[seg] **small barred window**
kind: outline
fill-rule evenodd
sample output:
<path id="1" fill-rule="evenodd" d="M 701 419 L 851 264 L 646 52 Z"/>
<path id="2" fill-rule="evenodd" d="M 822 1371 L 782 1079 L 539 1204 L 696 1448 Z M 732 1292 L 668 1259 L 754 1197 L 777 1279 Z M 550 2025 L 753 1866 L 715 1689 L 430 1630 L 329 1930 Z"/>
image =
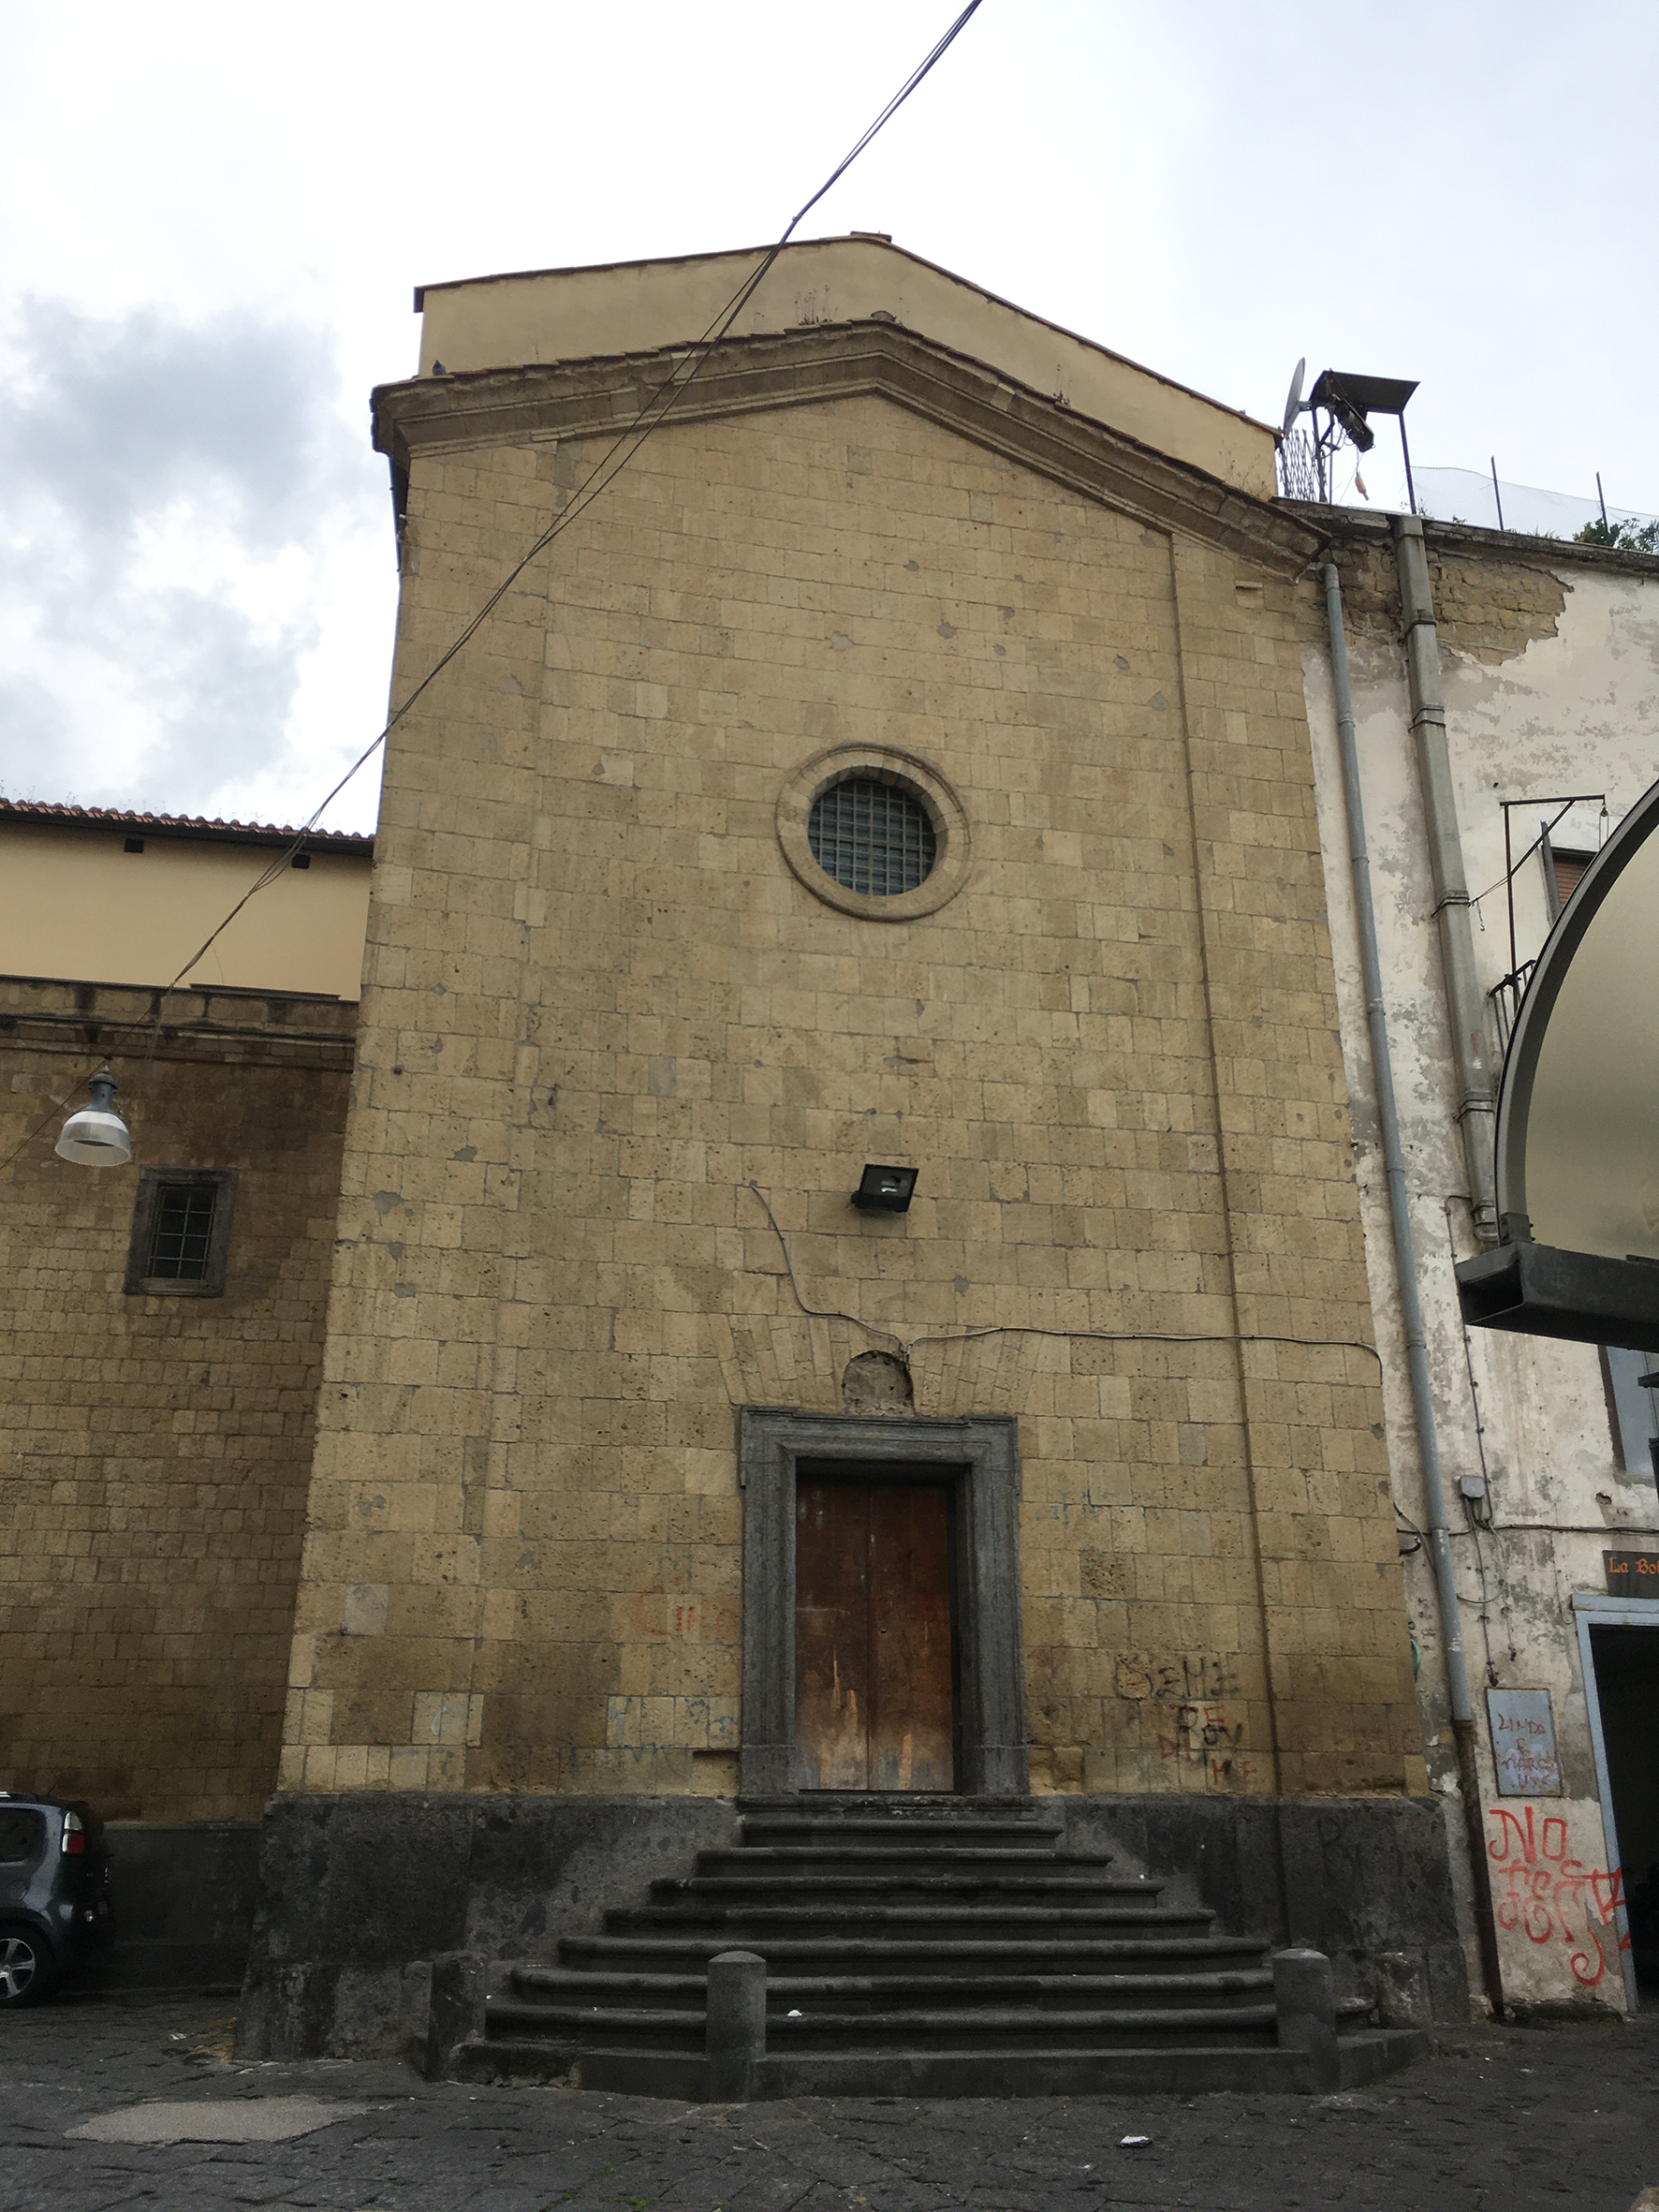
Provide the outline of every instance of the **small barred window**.
<path id="1" fill-rule="evenodd" d="M 217 1194 L 213 1186 L 196 1183 L 161 1184 L 157 1193 L 147 1276 L 154 1279 L 201 1282 L 207 1278 L 210 1246 Z"/>
<path id="2" fill-rule="evenodd" d="M 128 1294 L 218 1296 L 225 1290 L 232 1213 L 238 1178 L 235 1170 L 160 1169 L 141 1170 L 130 1241 L 125 1290 Z"/>
<path id="3" fill-rule="evenodd" d="M 833 784 L 813 803 L 808 820 L 808 842 L 814 858 L 829 876 L 850 891 L 875 897 L 895 896 L 916 890 L 932 873 L 936 856 L 935 832 L 928 813 L 918 799 L 898 786 L 869 776 L 854 775 Z"/>

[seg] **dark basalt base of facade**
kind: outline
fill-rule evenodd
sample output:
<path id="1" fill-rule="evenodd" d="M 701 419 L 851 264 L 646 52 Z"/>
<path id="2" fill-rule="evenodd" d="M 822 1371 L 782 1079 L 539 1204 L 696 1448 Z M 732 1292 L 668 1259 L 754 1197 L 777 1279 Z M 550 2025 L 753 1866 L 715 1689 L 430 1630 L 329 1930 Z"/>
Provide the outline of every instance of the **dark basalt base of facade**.
<path id="1" fill-rule="evenodd" d="M 110 1824 L 106 1830 L 114 1939 L 77 1971 L 76 1987 L 106 1990 L 234 1989 L 245 1977 L 256 1894 L 260 1827 L 251 1822 L 174 1823 L 131 1821 Z"/>
<path id="2" fill-rule="evenodd" d="M 462 2071 L 479 2079 L 567 2072 L 571 2057 L 485 2030 L 486 1998 L 560 1973 L 563 1954 L 653 1909 L 646 1902 L 683 1889 L 699 1853 L 734 1854 L 758 1818 L 918 1811 L 952 1820 L 1040 1822 L 1064 1859 L 1110 1860 L 1112 1874 L 1156 1882 L 1165 1907 L 1202 1915 L 1214 1935 L 1325 1951 L 1356 2030 L 1342 2036 L 1344 2084 L 1405 2062 L 1422 2043 L 1399 2030 L 1468 2018 L 1468 1990 L 1456 1925 L 1442 1811 L 1431 1798 L 1296 1799 L 1143 1796 L 909 1800 L 800 1798 L 762 1806 L 715 1798 L 362 1794 L 274 1798 L 260 1828 L 259 1896 L 241 2014 L 239 2054 L 255 2058 L 404 2055 L 433 2074 Z M 1107 2087 L 1099 2055 L 904 2049 L 903 2037 L 877 2059 L 851 2050 L 802 2058 L 770 2047 L 754 2088 L 758 2096 L 870 2091 L 876 2072 L 917 2095 L 1038 2094 Z M 1296 2054 L 1268 2047 L 1210 2051 L 1195 2046 L 1111 2052 L 1111 2087 L 1155 2088 L 1299 2087 Z M 641 2089 L 640 2068 L 588 2052 L 577 2073 L 583 2087 Z M 654 2073 L 665 2095 L 697 2096 L 701 2058 L 689 2047 Z"/>

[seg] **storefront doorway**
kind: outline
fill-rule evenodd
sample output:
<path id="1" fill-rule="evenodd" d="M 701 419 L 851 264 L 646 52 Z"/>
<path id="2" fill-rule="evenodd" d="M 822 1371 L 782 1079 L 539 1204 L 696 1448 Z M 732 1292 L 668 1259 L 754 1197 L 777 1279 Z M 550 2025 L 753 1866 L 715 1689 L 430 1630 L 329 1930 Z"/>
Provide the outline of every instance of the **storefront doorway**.
<path id="1" fill-rule="evenodd" d="M 1659 1737 L 1655 1734 L 1654 1716 L 1659 1710 L 1659 1627 L 1593 1624 L 1590 1630 L 1608 1792 L 1619 1848 L 1631 1947 L 1630 1956 L 1639 2002 L 1659 2003 Z"/>
<path id="2" fill-rule="evenodd" d="M 1584 1594 L 1572 1599 L 1609 1867 L 1622 1871 L 1621 1895 L 1616 1913 L 1628 2005 L 1659 2005 L 1659 1742 L 1655 1738 L 1652 1717 L 1659 1701 L 1659 1600 Z"/>
<path id="3" fill-rule="evenodd" d="M 956 1787 L 956 1674 L 950 1484 L 902 1467 L 874 1470 L 855 1467 L 798 1475 L 796 1531 L 796 1788 L 803 1790 L 952 1792 Z"/>

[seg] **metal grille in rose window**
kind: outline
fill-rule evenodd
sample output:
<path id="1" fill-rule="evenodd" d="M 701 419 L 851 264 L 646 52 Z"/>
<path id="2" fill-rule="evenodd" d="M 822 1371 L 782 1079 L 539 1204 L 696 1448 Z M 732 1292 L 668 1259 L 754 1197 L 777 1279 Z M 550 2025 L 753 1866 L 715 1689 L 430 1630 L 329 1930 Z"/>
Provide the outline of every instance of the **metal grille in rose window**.
<path id="1" fill-rule="evenodd" d="M 873 896 L 893 896 L 917 889 L 933 868 L 936 848 L 933 827 L 925 808 L 908 792 L 872 777 L 851 777 L 833 785 L 814 803 L 809 816 L 808 839 L 814 857 L 830 877 L 849 890 Z"/>

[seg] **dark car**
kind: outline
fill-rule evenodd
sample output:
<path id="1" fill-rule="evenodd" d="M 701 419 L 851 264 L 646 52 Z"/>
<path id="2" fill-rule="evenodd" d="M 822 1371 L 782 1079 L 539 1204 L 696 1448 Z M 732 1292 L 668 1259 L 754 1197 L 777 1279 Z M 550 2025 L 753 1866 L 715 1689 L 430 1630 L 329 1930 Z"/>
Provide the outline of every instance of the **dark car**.
<path id="1" fill-rule="evenodd" d="M 0 1792 L 0 2008 L 23 2005 L 42 1998 L 112 1932 L 103 1827 L 89 1806 L 15 1791 Z"/>

